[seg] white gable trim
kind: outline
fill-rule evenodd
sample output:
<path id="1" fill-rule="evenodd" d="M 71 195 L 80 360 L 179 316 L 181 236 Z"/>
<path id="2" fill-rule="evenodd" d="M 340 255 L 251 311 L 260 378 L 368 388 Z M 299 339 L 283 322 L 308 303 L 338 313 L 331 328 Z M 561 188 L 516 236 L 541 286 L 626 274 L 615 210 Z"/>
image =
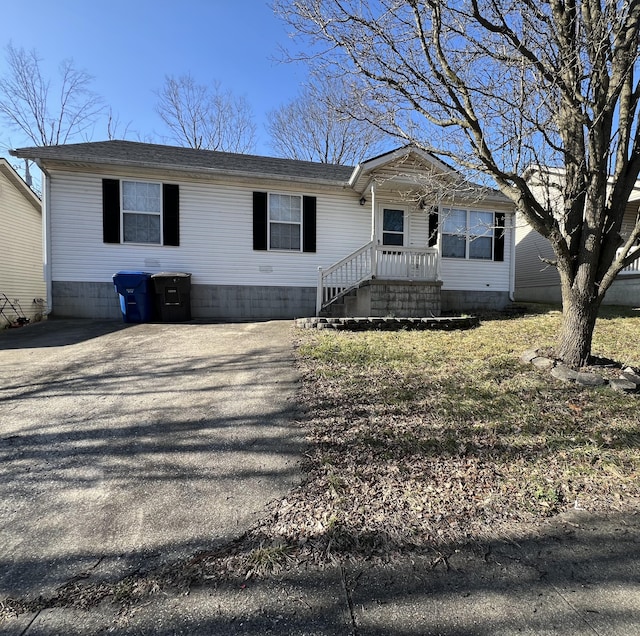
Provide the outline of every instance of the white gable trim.
<path id="1" fill-rule="evenodd" d="M 444 174 L 456 174 L 454 170 L 442 162 L 432 155 L 418 148 L 410 146 L 406 146 L 365 161 L 356 166 L 348 182 L 350 187 L 356 189 L 358 181 L 363 177 L 375 170 L 403 159 L 411 155 L 415 155 L 438 171 Z M 367 186 L 362 190 L 366 190 Z"/>

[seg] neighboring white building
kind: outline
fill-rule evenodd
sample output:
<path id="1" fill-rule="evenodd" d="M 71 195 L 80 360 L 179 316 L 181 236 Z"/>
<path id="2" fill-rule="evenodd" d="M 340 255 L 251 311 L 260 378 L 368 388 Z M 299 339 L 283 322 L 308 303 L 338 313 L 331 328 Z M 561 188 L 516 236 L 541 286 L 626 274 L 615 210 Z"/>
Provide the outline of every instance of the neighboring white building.
<path id="1" fill-rule="evenodd" d="M 10 151 L 16 156 L 35 160 L 43 172 L 45 247 L 45 273 L 53 315 L 102 318 L 119 316 L 119 306 L 112 282 L 113 273 L 123 270 L 191 272 L 192 276 L 191 308 L 193 317 L 237 320 L 299 317 L 328 312 L 361 315 L 427 315 L 448 311 L 502 308 L 511 301 L 515 271 L 512 203 L 496 191 L 465 184 L 453 170 L 428 154 L 406 147 L 350 167 L 120 141 L 28 148 Z"/>
<path id="2" fill-rule="evenodd" d="M 561 303 L 560 278 L 557 269 L 542 259 L 555 260 L 555 255 L 549 241 L 529 226 L 519 213 L 516 219 L 516 259 L 515 300 L 521 302 Z M 640 306 L 640 261 L 636 261 L 620 273 L 607 292 L 603 304 L 614 305 Z M 628 236 L 635 225 L 640 205 L 640 180 L 636 185 L 627 205 L 622 225 L 622 237 Z M 543 185 L 533 171 L 528 178 L 533 194 L 541 200 L 548 196 L 560 198 L 560 188 L 549 184 Z M 556 171 L 554 179 L 561 180 L 561 173 Z"/>
<path id="3" fill-rule="evenodd" d="M 0 330 L 19 317 L 20 309 L 29 320 L 41 319 L 46 308 L 46 297 L 43 273 L 42 213 L 40 200 L 12 167 L 5 158 L 0 158 L 0 306 L 3 314 L 0 318 Z M 12 309 L 11 304 L 18 309 L 18 314 Z"/>

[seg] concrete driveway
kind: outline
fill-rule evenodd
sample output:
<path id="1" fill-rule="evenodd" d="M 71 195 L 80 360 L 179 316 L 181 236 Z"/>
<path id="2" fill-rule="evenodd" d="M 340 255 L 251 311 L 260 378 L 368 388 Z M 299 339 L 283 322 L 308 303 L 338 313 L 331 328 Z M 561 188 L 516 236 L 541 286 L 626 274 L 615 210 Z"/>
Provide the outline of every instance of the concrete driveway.
<path id="1" fill-rule="evenodd" d="M 76 578 L 122 576 L 143 566 L 171 560 L 241 534 L 257 519 L 267 502 L 286 493 L 298 481 L 302 436 L 295 422 L 295 390 L 297 378 L 292 359 L 289 322 L 237 324 L 139 324 L 85 321 L 53 321 L 0 333 L 0 597 L 36 597 Z"/>

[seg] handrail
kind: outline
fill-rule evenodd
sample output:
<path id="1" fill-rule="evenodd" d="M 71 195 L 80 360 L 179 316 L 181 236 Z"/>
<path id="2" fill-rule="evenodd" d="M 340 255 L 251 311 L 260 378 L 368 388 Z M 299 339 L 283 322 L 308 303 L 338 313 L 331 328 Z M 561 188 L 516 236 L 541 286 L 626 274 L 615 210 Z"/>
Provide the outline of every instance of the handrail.
<path id="1" fill-rule="evenodd" d="M 377 278 L 422 281 L 433 281 L 440 279 L 438 252 L 436 248 L 422 248 L 387 246 L 377 245 L 376 270 L 374 274 Z"/>
<path id="2" fill-rule="evenodd" d="M 316 310 L 318 315 L 322 309 L 366 280 L 373 276 L 374 243 L 371 241 L 328 268 L 318 268 L 318 280 Z"/>
<path id="3" fill-rule="evenodd" d="M 316 309 L 317 313 L 367 280 L 375 277 L 384 279 L 398 280 L 434 281 L 440 279 L 440 261 L 437 248 L 421 248 L 398 246 L 378 245 L 371 241 L 328 268 L 318 268 L 318 279 Z"/>

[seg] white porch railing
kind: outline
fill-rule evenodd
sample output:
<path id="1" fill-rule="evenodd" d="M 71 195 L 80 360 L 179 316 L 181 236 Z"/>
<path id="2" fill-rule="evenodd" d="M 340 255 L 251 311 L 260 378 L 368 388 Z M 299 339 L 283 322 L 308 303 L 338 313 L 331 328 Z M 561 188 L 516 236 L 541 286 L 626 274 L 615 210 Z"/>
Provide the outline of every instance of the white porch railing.
<path id="1" fill-rule="evenodd" d="M 415 248 L 377 245 L 372 241 L 333 265 L 326 269 L 318 268 L 318 280 L 316 310 L 318 314 L 324 308 L 368 279 L 375 278 L 421 281 L 435 281 L 440 279 L 438 251 L 434 248 Z"/>
<path id="2" fill-rule="evenodd" d="M 385 279 L 394 279 L 424 281 L 434 281 L 439 279 L 438 267 L 439 263 L 438 254 L 435 248 L 416 248 L 381 246 L 377 245 L 375 249 L 376 253 L 376 269 L 374 276 Z"/>
<path id="3" fill-rule="evenodd" d="M 640 275 L 640 259 L 638 259 L 622 270 L 620 271 L 619 276 L 630 275 Z"/>

